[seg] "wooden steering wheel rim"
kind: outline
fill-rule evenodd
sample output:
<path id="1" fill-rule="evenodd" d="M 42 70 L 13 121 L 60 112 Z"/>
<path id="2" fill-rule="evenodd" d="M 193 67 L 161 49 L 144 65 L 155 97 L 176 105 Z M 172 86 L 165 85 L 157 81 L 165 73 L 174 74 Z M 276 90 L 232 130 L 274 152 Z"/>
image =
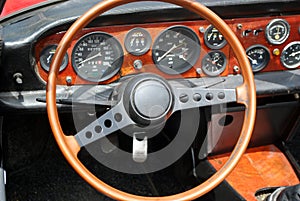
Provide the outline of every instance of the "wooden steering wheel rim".
<path id="1" fill-rule="evenodd" d="M 233 50 L 243 73 L 244 83 L 236 89 L 237 95 L 237 102 L 245 105 L 245 113 L 243 125 L 238 141 L 228 160 L 219 171 L 218 171 L 207 180 L 198 186 L 185 192 L 173 195 L 161 197 L 149 197 L 139 196 L 127 193 L 114 188 L 108 185 L 93 175 L 80 161 L 77 157 L 80 148 L 77 142 L 73 136 L 65 136 L 60 125 L 56 103 L 56 81 L 59 67 L 63 58 L 75 35 L 91 21 L 101 14 L 115 7 L 128 3 L 140 1 L 141 0 L 107 0 L 99 3 L 93 7 L 78 19 L 68 30 L 59 44 L 53 59 L 48 79 L 47 88 L 47 109 L 49 121 L 55 138 L 62 152 L 67 160 L 80 176 L 96 189 L 102 193 L 112 198 L 119 200 L 193 200 L 205 194 L 214 188 L 224 180 L 234 168 L 245 151 L 247 147 L 251 137 L 255 121 L 256 111 L 256 92 L 253 74 L 247 57 L 243 47 L 233 32 L 223 20 L 206 7 L 193 0 L 158 0 L 160 1 L 175 4 L 183 7 L 197 14 L 201 17 L 207 20 L 219 30 L 223 34 Z"/>

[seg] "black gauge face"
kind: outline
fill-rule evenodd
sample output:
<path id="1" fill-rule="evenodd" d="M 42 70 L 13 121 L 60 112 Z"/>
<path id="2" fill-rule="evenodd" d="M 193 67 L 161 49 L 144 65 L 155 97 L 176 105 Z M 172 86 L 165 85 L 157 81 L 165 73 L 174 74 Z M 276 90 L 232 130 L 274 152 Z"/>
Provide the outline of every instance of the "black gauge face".
<path id="1" fill-rule="evenodd" d="M 226 44 L 227 42 L 224 37 L 216 28 L 211 25 L 211 26 L 208 27 L 204 35 L 204 39 L 205 43 L 209 48 L 214 49 L 219 49 L 223 48 Z"/>
<path id="2" fill-rule="evenodd" d="M 223 52 L 217 51 L 212 51 L 205 55 L 202 61 L 202 69 L 204 73 L 210 76 L 217 76 L 219 75 L 225 70 L 226 66 L 226 57 Z"/>
<path id="3" fill-rule="evenodd" d="M 255 45 L 250 47 L 245 51 L 250 62 L 252 69 L 253 72 L 257 72 L 261 70 L 266 67 L 270 59 L 270 55 L 269 50 L 265 47 L 261 45 Z"/>
<path id="4" fill-rule="evenodd" d="M 268 41 L 272 44 L 280 44 L 284 43 L 287 39 L 289 35 L 290 31 L 290 27 L 287 21 L 286 21 L 282 19 L 274 19 L 267 25 L 266 30 L 266 37 Z"/>
<path id="5" fill-rule="evenodd" d="M 56 50 L 57 46 L 58 45 L 50 45 L 46 47 L 42 50 L 40 57 L 40 62 L 41 66 L 45 71 L 49 71 L 51 62 Z M 68 54 L 65 54 L 64 58 L 63 59 L 62 63 L 60 67 L 59 72 L 63 70 L 67 67 L 68 63 Z"/>
<path id="6" fill-rule="evenodd" d="M 296 68 L 300 66 L 300 41 L 296 41 L 287 45 L 284 49 L 281 55 L 281 61 L 283 65 L 287 68 L 291 69 Z"/>
<path id="7" fill-rule="evenodd" d="M 86 80 L 94 82 L 98 82 L 106 80 L 110 78 L 116 74 L 119 70 L 122 64 L 123 60 L 123 51 L 121 46 L 119 42 L 112 36 L 108 34 L 100 32 L 95 32 L 86 35 L 79 39 L 79 40 L 75 45 L 72 54 L 72 64 L 74 69 L 80 77 Z"/>
<path id="8" fill-rule="evenodd" d="M 149 32 L 144 29 L 140 28 L 134 28 L 127 33 L 125 40 L 125 47 L 126 49 L 129 53 L 137 56 L 145 54 L 150 48 L 152 41 L 151 37 L 149 33 Z"/>
<path id="9" fill-rule="evenodd" d="M 181 26 L 175 26 L 169 28 L 161 33 L 157 38 L 154 43 L 152 53 L 152 57 L 154 62 L 160 70 L 166 73 L 171 74 L 177 74 L 185 72 L 194 66 L 199 57 L 200 53 L 200 43 L 198 38 L 194 31 L 187 27 Z"/>

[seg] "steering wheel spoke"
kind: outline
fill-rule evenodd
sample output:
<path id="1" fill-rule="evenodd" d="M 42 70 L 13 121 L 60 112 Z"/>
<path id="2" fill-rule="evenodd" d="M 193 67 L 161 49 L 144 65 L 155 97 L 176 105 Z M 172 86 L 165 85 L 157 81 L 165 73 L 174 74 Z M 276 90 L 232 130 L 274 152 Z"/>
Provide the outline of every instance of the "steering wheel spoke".
<path id="1" fill-rule="evenodd" d="M 48 77 L 47 90 L 47 107 L 48 115 L 52 130 L 60 148 L 71 165 L 84 179 L 96 189 L 112 198 L 120 200 L 193 200 L 205 194 L 221 183 L 229 174 L 237 164 L 247 147 L 251 137 L 254 126 L 256 113 L 256 98 L 254 78 L 250 64 L 243 47 L 229 26 L 220 18 L 206 7 L 195 1 L 191 0 L 158 0 L 163 2 L 176 4 L 196 13 L 202 18 L 206 20 L 222 33 L 233 51 L 241 68 L 242 73 L 245 83 L 236 89 L 218 89 L 214 87 L 208 88 L 200 87 L 188 88 L 183 86 L 177 87 L 174 85 L 169 86 L 164 80 L 152 76 L 151 79 L 146 75 L 144 80 L 140 77 L 132 82 L 129 82 L 123 97 L 126 103 L 121 101 L 100 117 L 74 136 L 64 136 L 59 120 L 56 102 L 56 83 L 58 71 L 64 56 L 76 35 L 81 30 L 90 22 L 101 14 L 115 7 L 140 0 L 112 0 L 110 1 L 102 1 L 87 12 L 74 23 L 64 35 L 53 57 Z M 226 164 L 206 181 L 190 190 L 174 195 L 159 197 L 149 197 L 139 196 L 127 193 L 110 186 L 99 179 L 84 167 L 84 165 L 74 156 L 81 148 L 131 124 L 140 124 L 146 126 L 150 123 L 161 123 L 172 112 L 186 109 L 202 107 L 220 104 L 230 103 L 231 102 L 237 102 L 246 105 L 244 120 L 239 139 Z M 142 150 L 143 157 L 135 158 L 142 162 L 146 157 L 146 142 L 141 147 L 136 149 L 137 153 Z M 129 106 L 126 110 L 124 105 Z"/>
<path id="2" fill-rule="evenodd" d="M 186 87 L 182 88 L 173 88 L 175 102 L 173 110 L 174 111 L 202 107 L 228 103 L 235 102 L 237 101 L 237 96 L 236 89 L 229 89 L 207 88 L 200 87 L 190 88 Z"/>
<path id="3" fill-rule="evenodd" d="M 81 147 L 85 146 L 96 141 L 113 133 L 114 132 L 119 130 L 129 125 L 135 124 L 134 123 L 129 117 L 126 112 L 122 102 L 120 102 L 100 117 L 91 123 L 86 127 L 75 135 L 75 138 L 80 146 Z"/>

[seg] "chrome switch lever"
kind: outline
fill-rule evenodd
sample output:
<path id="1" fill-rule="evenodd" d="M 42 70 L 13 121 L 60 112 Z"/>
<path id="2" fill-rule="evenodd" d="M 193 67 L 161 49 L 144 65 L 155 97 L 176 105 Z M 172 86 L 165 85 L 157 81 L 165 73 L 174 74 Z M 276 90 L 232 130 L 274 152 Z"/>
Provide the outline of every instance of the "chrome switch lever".
<path id="1" fill-rule="evenodd" d="M 144 140 L 139 140 L 137 137 L 137 136 L 143 134 L 141 133 L 134 133 L 133 136 L 133 143 L 132 156 L 134 161 L 138 163 L 142 163 L 146 161 L 148 153 L 148 139 L 146 135 L 143 139 Z"/>

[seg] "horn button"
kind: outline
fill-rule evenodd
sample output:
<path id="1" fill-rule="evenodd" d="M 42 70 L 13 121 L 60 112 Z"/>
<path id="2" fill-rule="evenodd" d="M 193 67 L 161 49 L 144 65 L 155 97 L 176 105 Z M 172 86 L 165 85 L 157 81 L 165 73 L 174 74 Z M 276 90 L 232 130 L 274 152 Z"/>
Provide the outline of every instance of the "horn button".
<path id="1" fill-rule="evenodd" d="M 131 95 L 131 105 L 136 117 L 136 115 L 145 120 L 157 120 L 162 118 L 166 116 L 170 109 L 172 104 L 172 96 L 171 91 L 168 86 L 162 81 L 158 79 L 151 79 L 139 82 L 134 88 Z"/>

